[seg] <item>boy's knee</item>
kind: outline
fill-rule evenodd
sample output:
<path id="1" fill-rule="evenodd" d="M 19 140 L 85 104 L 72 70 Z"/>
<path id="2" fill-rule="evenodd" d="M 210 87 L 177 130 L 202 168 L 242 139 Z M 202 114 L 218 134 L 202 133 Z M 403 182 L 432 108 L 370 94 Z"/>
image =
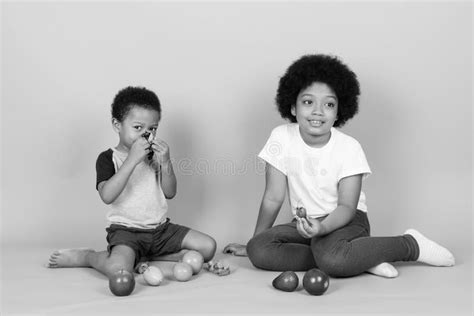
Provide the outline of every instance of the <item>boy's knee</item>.
<path id="1" fill-rule="evenodd" d="M 134 264 L 136 255 L 134 250 L 130 246 L 124 245 L 117 245 L 112 248 L 110 253 L 107 257 L 105 266 L 106 274 L 109 277 L 121 270 L 127 271 L 133 274 L 134 270 Z"/>
<path id="2" fill-rule="evenodd" d="M 211 237 L 210 237 L 206 239 L 202 246 L 201 251 L 200 251 L 204 258 L 204 261 L 207 262 L 211 260 L 214 256 L 216 251 L 217 245 L 216 241 Z"/>
<path id="3" fill-rule="evenodd" d="M 110 278 L 114 276 L 117 273 L 122 270 L 126 271 L 132 274 L 133 276 L 134 272 L 134 268 L 133 265 L 124 264 L 118 263 L 113 263 L 109 265 L 108 265 L 105 267 L 106 273 L 105 273 L 108 278 Z"/>

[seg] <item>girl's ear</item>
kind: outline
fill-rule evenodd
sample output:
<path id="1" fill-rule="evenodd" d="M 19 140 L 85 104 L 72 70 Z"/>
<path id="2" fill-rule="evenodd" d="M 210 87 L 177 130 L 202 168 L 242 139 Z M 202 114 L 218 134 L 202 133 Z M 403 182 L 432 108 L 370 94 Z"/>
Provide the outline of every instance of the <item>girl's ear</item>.
<path id="1" fill-rule="evenodd" d="M 291 114 L 296 117 L 296 109 L 295 105 L 292 105 L 291 108 Z"/>
<path id="2" fill-rule="evenodd" d="M 120 121 L 115 118 L 112 118 L 112 125 L 114 130 L 118 133 L 120 132 L 121 125 Z"/>

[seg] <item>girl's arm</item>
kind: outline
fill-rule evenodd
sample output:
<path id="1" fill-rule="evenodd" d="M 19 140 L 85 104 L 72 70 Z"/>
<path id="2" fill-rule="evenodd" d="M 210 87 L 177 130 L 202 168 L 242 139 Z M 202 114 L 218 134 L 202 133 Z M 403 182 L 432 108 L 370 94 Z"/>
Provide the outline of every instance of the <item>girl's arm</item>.
<path id="1" fill-rule="evenodd" d="M 266 163 L 266 184 L 264 194 L 262 200 L 254 233 L 254 236 L 271 227 L 272 227 L 284 201 L 286 195 L 287 185 L 287 177 L 280 171 L 268 163 Z"/>
<path id="2" fill-rule="evenodd" d="M 334 211 L 329 214 L 326 218 L 321 221 L 310 219 L 311 220 L 301 219 L 297 219 L 298 223 L 297 227 L 301 234 L 306 237 L 309 238 L 316 236 L 320 236 L 328 234 L 348 224 L 354 217 L 356 212 L 361 190 L 362 182 L 362 174 L 351 176 L 341 179 L 338 186 L 338 205 Z"/>
<path id="3" fill-rule="evenodd" d="M 268 163 L 266 163 L 266 184 L 264 193 L 260 207 L 257 221 L 253 237 L 255 236 L 272 226 L 280 210 L 285 198 L 287 187 L 287 177 L 277 169 Z M 246 256 L 247 254 L 245 245 L 234 243 L 230 243 L 223 250 L 224 253 L 229 253 L 238 256 Z"/>

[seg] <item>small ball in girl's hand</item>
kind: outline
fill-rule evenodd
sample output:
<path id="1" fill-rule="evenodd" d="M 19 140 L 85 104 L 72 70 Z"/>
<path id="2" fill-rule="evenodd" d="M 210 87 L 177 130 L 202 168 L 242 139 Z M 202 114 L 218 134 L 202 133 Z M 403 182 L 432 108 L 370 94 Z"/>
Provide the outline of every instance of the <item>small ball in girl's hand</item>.
<path id="1" fill-rule="evenodd" d="M 301 218 L 306 218 L 307 215 L 306 210 L 304 207 L 297 207 L 296 210 L 296 215 Z"/>

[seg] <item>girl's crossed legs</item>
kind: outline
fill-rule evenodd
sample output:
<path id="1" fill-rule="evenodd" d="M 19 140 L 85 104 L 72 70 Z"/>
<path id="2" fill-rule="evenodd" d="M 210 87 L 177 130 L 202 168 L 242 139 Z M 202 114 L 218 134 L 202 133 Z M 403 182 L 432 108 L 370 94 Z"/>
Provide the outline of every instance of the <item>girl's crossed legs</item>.
<path id="1" fill-rule="evenodd" d="M 404 235 L 391 237 L 370 237 L 370 227 L 366 213 L 358 210 L 354 219 L 347 225 L 325 236 L 306 239 L 297 232 L 295 222 L 276 226 L 267 230 L 251 239 L 247 245 L 247 253 L 253 265 L 261 269 L 277 271 L 304 271 L 317 267 L 332 276 L 339 277 L 348 277 L 368 272 L 387 277 L 394 277 L 398 275 L 397 271 L 388 262 L 421 260 L 420 248 L 426 255 L 428 246 L 438 251 L 434 254 L 429 252 L 428 257 L 437 257 L 441 260 L 436 265 L 454 265 L 454 258 L 447 250 L 422 236 L 416 236 L 408 232 Z M 433 264 L 432 262 L 422 261 L 426 263 Z"/>

